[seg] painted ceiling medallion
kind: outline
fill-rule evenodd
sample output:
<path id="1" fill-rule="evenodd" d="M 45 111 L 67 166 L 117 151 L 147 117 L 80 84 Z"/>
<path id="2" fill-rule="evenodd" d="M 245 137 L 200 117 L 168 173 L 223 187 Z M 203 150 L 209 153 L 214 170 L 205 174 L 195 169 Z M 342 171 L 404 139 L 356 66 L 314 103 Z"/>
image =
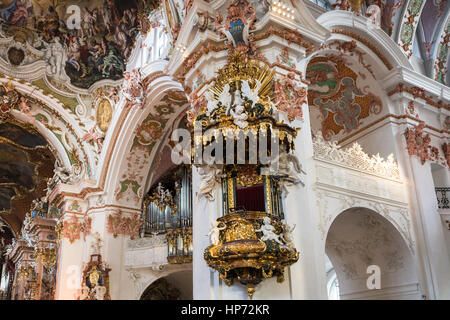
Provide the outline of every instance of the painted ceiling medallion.
<path id="1" fill-rule="evenodd" d="M 9 61 L 13 66 L 17 66 L 21 64 L 25 57 L 25 54 L 23 50 L 15 48 L 16 47 L 11 47 L 8 51 L 8 57 Z"/>

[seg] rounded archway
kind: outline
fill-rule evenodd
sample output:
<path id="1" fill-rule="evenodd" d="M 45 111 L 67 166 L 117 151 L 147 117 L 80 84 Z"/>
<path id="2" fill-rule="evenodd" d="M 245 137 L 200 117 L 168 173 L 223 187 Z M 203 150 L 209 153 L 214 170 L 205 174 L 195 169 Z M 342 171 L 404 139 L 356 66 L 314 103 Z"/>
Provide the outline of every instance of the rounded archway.
<path id="1" fill-rule="evenodd" d="M 168 275 L 160 278 L 153 282 L 145 289 L 140 298 L 140 300 L 193 300 L 193 277 L 192 270 L 185 270 L 183 271 L 175 272 Z"/>
<path id="2" fill-rule="evenodd" d="M 372 210 L 364 208 L 351 208 L 338 215 L 329 229 L 326 240 L 325 251 L 335 269 L 339 285 L 339 295 L 341 300 L 356 299 L 420 299 L 421 295 L 413 257 L 399 231 L 386 219 Z"/>

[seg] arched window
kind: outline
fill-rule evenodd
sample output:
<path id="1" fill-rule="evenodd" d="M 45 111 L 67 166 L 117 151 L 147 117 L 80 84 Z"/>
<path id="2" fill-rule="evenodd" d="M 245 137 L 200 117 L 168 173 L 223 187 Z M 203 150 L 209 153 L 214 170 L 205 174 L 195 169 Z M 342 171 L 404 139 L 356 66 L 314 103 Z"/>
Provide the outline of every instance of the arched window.
<path id="1" fill-rule="evenodd" d="M 327 255 L 325 255 L 326 261 L 326 270 L 327 288 L 327 292 L 328 300 L 340 300 L 339 287 L 338 279 L 333 265 L 332 264 Z"/>

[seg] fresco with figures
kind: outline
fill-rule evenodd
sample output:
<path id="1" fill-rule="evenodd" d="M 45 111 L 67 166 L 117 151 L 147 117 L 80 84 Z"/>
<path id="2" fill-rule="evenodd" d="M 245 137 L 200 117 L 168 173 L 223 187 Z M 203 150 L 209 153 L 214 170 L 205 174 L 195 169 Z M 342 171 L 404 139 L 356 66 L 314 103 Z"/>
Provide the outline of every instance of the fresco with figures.
<path id="1" fill-rule="evenodd" d="M 135 37 L 140 32 L 146 32 L 149 28 L 147 17 L 154 7 L 154 1 L 142 0 L 121 1 L 115 0 L 76 1 L 72 0 L 35 1 L 29 0 L 1 1 L 0 8 L 0 20 L 2 24 L 2 36 L 6 38 L 13 37 L 16 41 L 29 44 L 43 54 L 42 58 L 50 63 L 50 74 L 60 76 L 65 73 L 69 78 L 72 84 L 81 88 L 88 88 L 95 82 L 105 79 L 121 80 L 126 64 L 126 60 L 130 55 Z M 22 64 L 25 57 L 24 51 L 15 47 L 8 50 L 8 59 L 10 64 L 18 66 Z M 73 26 L 73 4 L 79 8 L 81 20 L 78 28 Z M 64 67 L 58 70 L 59 60 Z"/>

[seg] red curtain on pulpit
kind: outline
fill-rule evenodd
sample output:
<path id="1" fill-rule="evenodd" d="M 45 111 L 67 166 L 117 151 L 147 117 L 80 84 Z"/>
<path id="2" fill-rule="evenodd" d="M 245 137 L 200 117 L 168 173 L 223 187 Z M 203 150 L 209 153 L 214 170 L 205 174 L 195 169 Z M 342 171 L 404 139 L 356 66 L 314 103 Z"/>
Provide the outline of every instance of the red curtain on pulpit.
<path id="1" fill-rule="evenodd" d="M 249 211 L 256 211 L 265 212 L 264 189 L 264 187 L 261 183 L 260 185 L 256 185 L 249 187 L 237 187 L 236 192 L 236 209 L 245 209 Z"/>

